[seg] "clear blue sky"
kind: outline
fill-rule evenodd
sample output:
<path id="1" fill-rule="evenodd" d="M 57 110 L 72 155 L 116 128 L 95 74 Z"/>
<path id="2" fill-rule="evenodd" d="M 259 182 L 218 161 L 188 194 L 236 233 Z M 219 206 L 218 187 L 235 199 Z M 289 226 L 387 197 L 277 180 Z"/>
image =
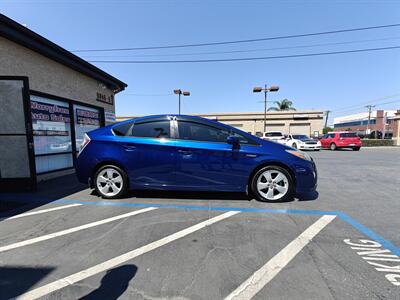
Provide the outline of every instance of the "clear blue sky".
<path id="1" fill-rule="evenodd" d="M 400 1 L 339 1 L 335 0 L 319 1 L 275 1 L 171 0 L 81 1 L 73 0 L 33 1 L 3 0 L 0 4 L 1 12 L 69 50 L 147 46 L 171 44 L 182 44 L 244 39 L 399 23 L 400 19 Z M 247 62 L 209 63 L 204 64 L 122 65 L 98 63 L 96 65 L 127 83 L 129 88 L 117 96 L 117 115 L 130 115 L 164 113 L 176 113 L 177 101 L 174 95 L 168 95 L 175 88 L 191 90 L 192 95 L 183 99 L 183 113 L 263 111 L 262 94 L 252 94 L 252 87 L 266 83 L 279 85 L 281 89 L 278 93 L 270 94 L 270 100 L 291 99 L 297 109 L 310 109 L 337 110 L 332 117 L 366 110 L 361 103 L 396 95 L 379 102 L 399 101 L 393 104 L 377 106 L 386 109 L 400 109 L 400 49 L 377 52 L 349 54 L 343 55 Z M 324 36 L 271 41 L 247 44 L 192 48 L 111 53 L 79 53 L 85 59 L 125 59 L 136 60 L 216 58 L 266 56 L 321 52 L 400 45 L 400 27 Z M 145 56 L 220 51 L 259 49 L 342 42 L 363 41 L 352 44 L 323 46 L 308 48 L 273 50 L 236 54 L 168 56 Z M 394 38 L 385 40 L 365 42 L 364 40 Z M 342 111 L 351 105 L 352 110 Z"/>

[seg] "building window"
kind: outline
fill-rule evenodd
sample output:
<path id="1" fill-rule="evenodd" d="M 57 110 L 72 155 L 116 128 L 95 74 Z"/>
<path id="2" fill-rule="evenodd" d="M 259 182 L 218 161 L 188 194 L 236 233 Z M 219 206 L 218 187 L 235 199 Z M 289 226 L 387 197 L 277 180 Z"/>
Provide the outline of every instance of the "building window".
<path id="1" fill-rule="evenodd" d="M 76 151 L 79 151 L 80 146 L 82 143 L 84 134 L 88 132 L 96 129 L 101 126 L 101 122 L 100 113 L 99 109 L 74 104 L 73 107 L 74 112 L 75 128 Z"/>
<path id="2" fill-rule="evenodd" d="M 66 102 L 54 100 L 32 95 L 31 98 L 31 108 L 34 143 L 34 150 L 36 158 L 36 171 L 38 174 L 58 169 L 68 168 L 73 166 L 71 154 L 72 149 L 71 132 L 71 121 L 69 108 L 69 104 Z"/>

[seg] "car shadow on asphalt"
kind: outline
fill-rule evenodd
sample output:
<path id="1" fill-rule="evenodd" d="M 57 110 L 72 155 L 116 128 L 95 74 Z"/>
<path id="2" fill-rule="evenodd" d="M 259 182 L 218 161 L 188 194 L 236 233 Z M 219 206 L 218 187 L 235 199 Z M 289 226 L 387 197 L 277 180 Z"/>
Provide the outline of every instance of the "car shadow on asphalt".
<path id="1" fill-rule="evenodd" d="M 108 270 L 102 279 L 100 287 L 94 290 L 88 294 L 78 299 L 81 300 L 89 300 L 106 299 L 111 300 L 118 299 L 127 289 L 132 278 L 136 275 L 138 268 L 134 265 L 123 265 L 118 267 Z"/>
<path id="2" fill-rule="evenodd" d="M 250 201 L 255 200 L 254 197 L 245 193 L 233 192 L 209 192 L 187 191 L 170 191 L 148 190 L 130 190 L 124 197 L 120 198 L 120 200 L 137 198 L 135 199 L 150 199 L 154 200 L 158 199 L 189 200 L 220 200 L 243 201 Z M 318 199 L 319 194 L 316 190 L 315 192 L 300 194 L 296 195 L 294 199 L 287 201 L 271 201 L 268 203 L 277 203 L 299 201 L 312 201 Z M 94 189 L 90 194 L 99 197 Z"/>
<path id="3" fill-rule="evenodd" d="M 299 200 L 297 201 L 313 201 L 318 199 L 319 195 L 320 194 L 316 191 L 313 192 L 301 194 L 299 194 L 295 197 Z"/>
<path id="4" fill-rule="evenodd" d="M 187 191 L 171 191 L 149 190 L 131 190 L 123 197 L 120 199 L 144 198 L 147 199 L 170 199 L 193 200 L 242 200 L 249 201 L 253 199 L 245 193 L 231 192 L 209 192 Z M 97 195 L 94 190 L 91 195 Z"/>

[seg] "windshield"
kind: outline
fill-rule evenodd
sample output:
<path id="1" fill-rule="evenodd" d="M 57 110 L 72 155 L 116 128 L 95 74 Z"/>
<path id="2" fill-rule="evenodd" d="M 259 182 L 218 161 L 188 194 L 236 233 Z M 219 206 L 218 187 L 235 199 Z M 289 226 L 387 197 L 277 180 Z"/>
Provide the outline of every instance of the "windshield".
<path id="1" fill-rule="evenodd" d="M 311 139 L 306 135 L 292 135 L 293 139 L 302 140 L 306 140 Z"/>

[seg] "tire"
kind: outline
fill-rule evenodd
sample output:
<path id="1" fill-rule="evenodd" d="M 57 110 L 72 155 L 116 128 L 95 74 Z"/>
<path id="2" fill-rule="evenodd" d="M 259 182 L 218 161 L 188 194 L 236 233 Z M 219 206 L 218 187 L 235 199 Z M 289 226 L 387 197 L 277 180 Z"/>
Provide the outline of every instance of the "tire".
<path id="1" fill-rule="evenodd" d="M 293 148 L 297 149 L 297 145 L 298 144 L 294 143 L 292 145 Z"/>
<path id="2" fill-rule="evenodd" d="M 255 197 L 258 201 L 269 202 L 284 202 L 293 200 L 295 188 L 293 179 L 289 172 L 285 169 L 279 166 L 270 165 L 262 168 L 255 173 L 251 181 L 251 186 L 252 192 Z M 273 181 L 279 176 L 281 176 L 279 181 Z M 273 184 L 272 193 L 270 186 L 272 183 Z M 275 187 L 280 186 L 279 190 Z"/>
<path id="3" fill-rule="evenodd" d="M 359 151 L 360 149 L 360 147 L 355 147 L 354 146 L 353 151 Z"/>
<path id="4" fill-rule="evenodd" d="M 335 143 L 331 143 L 330 146 L 330 150 L 334 151 L 338 148 L 337 147 Z"/>
<path id="5" fill-rule="evenodd" d="M 119 198 L 125 194 L 128 189 L 128 177 L 124 170 L 114 165 L 104 165 L 98 169 L 94 176 L 93 183 L 96 191 L 102 198 L 109 199 L 114 199 Z"/>

